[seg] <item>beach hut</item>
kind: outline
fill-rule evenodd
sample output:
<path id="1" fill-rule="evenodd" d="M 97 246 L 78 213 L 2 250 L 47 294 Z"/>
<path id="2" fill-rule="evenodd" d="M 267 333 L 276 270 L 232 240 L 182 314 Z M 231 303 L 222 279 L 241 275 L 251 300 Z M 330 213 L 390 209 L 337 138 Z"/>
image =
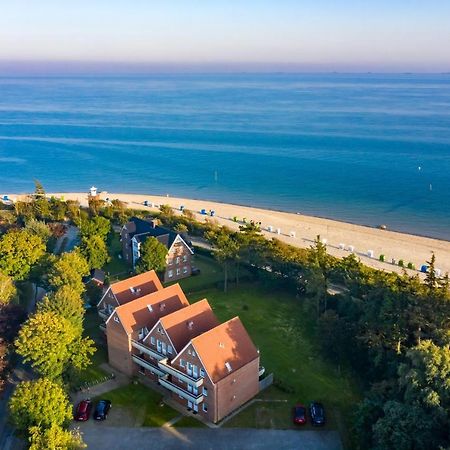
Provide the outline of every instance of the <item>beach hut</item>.
<path id="1" fill-rule="evenodd" d="M 420 271 L 423 273 L 427 273 L 428 269 L 428 266 L 426 265 L 422 265 Z"/>
<path id="2" fill-rule="evenodd" d="M 215 211 L 214 210 L 210 210 L 210 214 L 212 218 L 213 217 L 215 216 Z"/>
<path id="3" fill-rule="evenodd" d="M 96 197 L 97 195 L 97 188 L 94 186 L 92 186 L 89 191 L 89 195 L 92 197 Z"/>
<path id="4" fill-rule="evenodd" d="M 143 203 L 144 206 L 149 206 L 149 204 L 148 200 L 145 200 Z"/>
<path id="5" fill-rule="evenodd" d="M 281 233 L 281 228 L 277 228 L 276 231 L 276 232 L 279 236 Z"/>
<path id="6" fill-rule="evenodd" d="M 296 238 L 296 232 L 294 231 L 290 231 L 290 234 L 289 234 L 291 238 Z"/>
<path id="7" fill-rule="evenodd" d="M 267 227 L 267 231 L 272 232 L 273 232 L 273 226 L 270 225 Z"/>
<path id="8" fill-rule="evenodd" d="M 354 252 L 355 249 L 353 245 L 349 245 L 347 248 L 348 251 L 350 252 Z"/>
<path id="9" fill-rule="evenodd" d="M 201 209 L 200 214 L 205 215 L 206 215 L 206 209 Z"/>
<path id="10" fill-rule="evenodd" d="M 185 209 L 184 205 L 180 205 L 179 210 L 182 211 Z"/>
<path id="11" fill-rule="evenodd" d="M 2 200 L 5 201 L 9 201 L 9 199 L 8 195 L 3 195 Z"/>
<path id="12" fill-rule="evenodd" d="M 441 269 L 437 268 L 434 270 L 434 272 L 436 277 L 440 277 L 441 275 Z"/>
<path id="13" fill-rule="evenodd" d="M 369 250 L 367 251 L 367 255 L 369 258 L 373 258 L 374 256 L 374 252 L 373 250 Z"/>
<path id="14" fill-rule="evenodd" d="M 344 250 L 345 248 L 345 244 L 343 243 L 339 243 L 339 249 Z"/>
<path id="15" fill-rule="evenodd" d="M 327 244 L 327 240 L 328 239 L 324 238 L 322 239 L 321 240 L 322 244 L 326 245 Z"/>

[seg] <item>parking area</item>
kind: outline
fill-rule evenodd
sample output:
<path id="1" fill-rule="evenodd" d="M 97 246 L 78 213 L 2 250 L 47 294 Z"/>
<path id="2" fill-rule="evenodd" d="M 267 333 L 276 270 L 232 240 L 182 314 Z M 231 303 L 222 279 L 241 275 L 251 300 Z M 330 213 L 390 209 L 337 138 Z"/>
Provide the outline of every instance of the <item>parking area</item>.
<path id="1" fill-rule="evenodd" d="M 311 431 L 277 430 L 231 429 L 203 429 L 162 427 L 158 428 L 142 428 L 112 427 L 104 423 L 92 423 L 84 423 L 81 428 L 83 433 L 83 438 L 88 447 L 97 450 L 134 450 L 146 443 L 151 443 L 152 450 L 178 450 L 183 449 L 210 450 L 253 450 L 266 449 L 289 450 L 343 450 L 338 432 L 332 431 Z"/>

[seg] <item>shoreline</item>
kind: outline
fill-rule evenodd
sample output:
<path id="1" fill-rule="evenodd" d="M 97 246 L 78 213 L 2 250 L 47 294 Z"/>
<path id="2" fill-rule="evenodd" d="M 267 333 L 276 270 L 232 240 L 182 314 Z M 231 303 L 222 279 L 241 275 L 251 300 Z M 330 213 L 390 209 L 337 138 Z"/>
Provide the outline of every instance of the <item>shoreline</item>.
<path id="1" fill-rule="evenodd" d="M 118 199 L 127 203 L 130 208 L 152 212 L 158 210 L 157 206 L 152 207 L 143 205 L 145 200 L 154 205 L 167 204 L 179 212 L 181 205 L 195 213 L 197 220 L 216 219 L 220 224 L 236 230 L 242 222 L 233 222 L 234 215 L 241 221 L 245 216 L 247 221 L 261 222 L 263 233 L 268 238 L 273 237 L 292 245 L 302 248 L 308 248 L 318 234 L 326 240 L 328 252 L 333 256 L 344 257 L 350 253 L 348 246 L 354 246 L 354 252 L 365 265 L 386 271 L 402 272 L 403 268 L 390 262 L 393 257 L 397 262 L 402 258 L 405 266 L 411 261 L 417 270 L 406 270 L 411 274 L 421 274 L 420 269 L 431 257 L 433 251 L 436 256 L 436 268 L 440 269 L 442 275 L 450 271 L 450 241 L 429 237 L 388 230 L 315 216 L 311 216 L 295 213 L 215 201 L 141 194 L 132 194 L 100 192 L 100 199 Z M 67 193 L 47 193 L 48 197 L 62 197 L 66 200 L 78 200 L 82 206 L 88 206 L 88 193 L 65 192 Z M 201 209 L 216 211 L 214 217 L 200 214 Z M 19 198 L 28 194 L 10 194 L 11 198 L 15 197 Z M 380 254 L 385 255 L 385 262 L 379 261 Z M 373 257 L 368 256 L 369 250 L 373 250 Z M 273 227 L 274 232 L 267 231 L 269 226 Z M 275 231 L 280 228 L 280 235 Z"/>

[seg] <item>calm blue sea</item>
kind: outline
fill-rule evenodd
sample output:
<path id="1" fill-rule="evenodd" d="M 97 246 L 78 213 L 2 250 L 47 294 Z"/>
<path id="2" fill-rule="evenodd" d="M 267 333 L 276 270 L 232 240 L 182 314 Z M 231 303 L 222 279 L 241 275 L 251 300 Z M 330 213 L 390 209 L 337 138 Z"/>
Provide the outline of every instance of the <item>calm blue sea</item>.
<path id="1" fill-rule="evenodd" d="M 0 78 L 0 193 L 32 191 L 34 178 L 40 179 L 49 191 L 87 190 L 92 184 L 111 192 L 149 193 L 217 200 L 303 213 L 374 226 L 382 223 L 393 229 L 450 240 L 450 75 L 237 74 L 209 75 L 158 75 L 145 76 L 27 77 Z"/>

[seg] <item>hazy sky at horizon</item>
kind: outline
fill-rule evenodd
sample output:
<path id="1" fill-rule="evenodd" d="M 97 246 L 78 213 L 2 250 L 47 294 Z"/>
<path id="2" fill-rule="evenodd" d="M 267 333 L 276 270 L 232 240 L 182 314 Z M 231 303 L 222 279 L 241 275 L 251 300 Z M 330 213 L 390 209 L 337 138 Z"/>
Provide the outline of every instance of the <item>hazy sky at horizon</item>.
<path id="1" fill-rule="evenodd" d="M 28 61 L 32 60 L 142 63 L 212 64 L 217 63 L 253 64 L 264 62 L 276 69 L 286 64 L 307 68 L 343 69 L 348 68 L 396 70 L 450 71 L 450 0 L 259 0 L 176 0 L 164 1 L 138 0 L 18 0 L 10 1 L 2 0 L 0 17 L 0 61 Z"/>

